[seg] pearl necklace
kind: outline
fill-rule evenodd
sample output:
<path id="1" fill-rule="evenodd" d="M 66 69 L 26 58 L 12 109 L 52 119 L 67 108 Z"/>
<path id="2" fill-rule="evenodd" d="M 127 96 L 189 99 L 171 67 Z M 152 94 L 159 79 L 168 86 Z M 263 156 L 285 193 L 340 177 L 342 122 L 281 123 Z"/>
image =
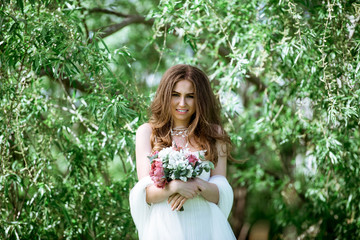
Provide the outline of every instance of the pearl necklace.
<path id="1" fill-rule="evenodd" d="M 179 127 L 171 129 L 171 136 L 173 144 L 173 145 L 178 146 L 182 146 L 186 148 L 187 148 L 188 144 L 188 128 L 182 127 Z M 179 141 L 180 139 L 180 143 Z"/>
<path id="2" fill-rule="evenodd" d="M 188 135 L 188 128 L 182 127 L 177 127 L 179 128 L 175 128 L 171 129 L 171 136 L 180 136 L 186 138 Z"/>

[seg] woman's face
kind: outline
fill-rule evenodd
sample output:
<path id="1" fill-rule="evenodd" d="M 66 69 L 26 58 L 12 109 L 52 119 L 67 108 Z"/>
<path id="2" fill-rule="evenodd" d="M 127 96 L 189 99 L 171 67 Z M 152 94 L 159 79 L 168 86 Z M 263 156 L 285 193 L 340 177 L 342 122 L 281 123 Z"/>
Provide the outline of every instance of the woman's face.
<path id="1" fill-rule="evenodd" d="M 174 122 L 174 127 L 188 127 L 191 117 L 195 112 L 195 93 L 193 85 L 191 81 L 187 80 L 181 80 L 176 83 L 174 87 L 172 92 L 171 103 L 171 112 Z"/>

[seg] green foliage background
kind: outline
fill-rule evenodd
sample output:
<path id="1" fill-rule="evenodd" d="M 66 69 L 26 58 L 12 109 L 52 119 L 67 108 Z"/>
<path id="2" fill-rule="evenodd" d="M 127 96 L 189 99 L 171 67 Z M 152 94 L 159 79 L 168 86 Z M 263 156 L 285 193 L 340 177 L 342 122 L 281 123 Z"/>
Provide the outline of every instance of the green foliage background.
<path id="1" fill-rule="evenodd" d="M 209 74 L 214 88 L 222 103 L 224 124 L 233 141 L 233 155 L 237 160 L 229 163 L 229 178 L 235 190 L 241 189 L 247 192 L 245 212 L 240 217 L 234 211 L 231 222 L 237 236 L 246 222 L 251 225 L 261 220 L 268 220 L 271 239 L 356 239 L 360 238 L 359 145 L 360 140 L 359 127 L 359 43 L 360 2 L 354 1 L 329 0 L 319 1 L 252 0 L 140 1 L 22 1 L 1 0 L 0 5 L 0 151 L 1 156 L 0 177 L 0 239 L 136 239 L 136 231 L 129 212 L 128 194 L 136 179 L 134 152 L 134 135 L 138 126 L 147 120 L 147 109 L 162 73 L 169 67 L 178 63 L 196 64 Z M 240 220 L 240 226 L 234 219 Z"/>

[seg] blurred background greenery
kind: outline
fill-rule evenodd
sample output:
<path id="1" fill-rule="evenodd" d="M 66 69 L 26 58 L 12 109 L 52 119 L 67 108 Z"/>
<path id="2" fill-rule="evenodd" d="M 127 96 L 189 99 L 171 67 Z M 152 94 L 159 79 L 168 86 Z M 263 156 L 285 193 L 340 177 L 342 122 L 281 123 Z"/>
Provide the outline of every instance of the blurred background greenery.
<path id="1" fill-rule="evenodd" d="M 229 161 L 228 178 L 234 189 L 235 199 L 230 222 L 238 239 L 351 239 L 360 238 L 359 133 L 360 5 L 359 1 L 323 0 L 202 0 L 182 1 L 130 0 L 124 1 L 108 0 L 100 1 L 0 0 L 0 234 L 0 239 L 137 239 L 137 234 L 129 212 L 128 193 L 136 181 L 134 150 L 134 135 L 138 126 L 148 120 L 147 110 L 163 72 L 172 65 L 182 63 L 197 65 L 209 75 L 214 89 L 223 106 L 222 113 L 225 126 L 232 139 L 234 161 Z"/>

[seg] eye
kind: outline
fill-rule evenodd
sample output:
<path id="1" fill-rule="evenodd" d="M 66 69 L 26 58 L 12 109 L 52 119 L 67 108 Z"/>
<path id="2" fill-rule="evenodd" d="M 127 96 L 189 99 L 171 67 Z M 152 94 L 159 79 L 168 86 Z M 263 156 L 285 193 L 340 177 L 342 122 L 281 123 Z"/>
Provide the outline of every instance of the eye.
<path id="1" fill-rule="evenodd" d="M 192 95 L 188 95 L 187 98 L 194 98 L 194 96 Z"/>
<path id="2" fill-rule="evenodd" d="M 177 93 L 172 93 L 172 96 L 177 97 L 180 95 Z"/>

